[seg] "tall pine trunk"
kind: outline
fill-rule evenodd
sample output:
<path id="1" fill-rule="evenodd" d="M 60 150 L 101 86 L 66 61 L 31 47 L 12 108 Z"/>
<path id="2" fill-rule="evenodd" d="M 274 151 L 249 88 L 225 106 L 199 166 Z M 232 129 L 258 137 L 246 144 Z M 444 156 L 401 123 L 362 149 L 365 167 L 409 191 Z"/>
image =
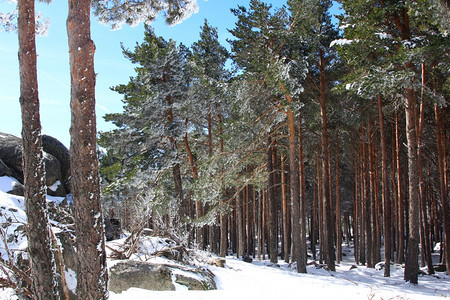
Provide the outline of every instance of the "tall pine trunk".
<path id="1" fill-rule="evenodd" d="M 300 260 L 307 264 L 307 251 L 306 228 L 306 224 L 307 220 L 306 213 L 306 193 L 305 188 L 306 190 L 305 168 L 303 150 L 303 143 L 302 120 L 302 115 L 298 117 L 299 123 L 298 121 L 299 151 L 299 174 L 300 196 L 300 204 L 299 208 L 300 220 Z M 306 273 L 306 268 L 301 270 Z"/>
<path id="2" fill-rule="evenodd" d="M 395 152 L 396 160 L 396 166 L 397 172 L 396 176 L 397 188 L 397 197 L 398 201 L 397 220 L 398 225 L 397 234 L 397 263 L 403 264 L 404 260 L 405 229 L 404 218 L 404 204 L 403 197 L 402 174 L 401 161 L 400 156 L 401 150 L 400 145 L 399 118 L 399 113 L 400 112 L 396 111 L 395 116 L 395 131 L 396 141 L 395 139 L 396 147 L 396 154 Z"/>
<path id="3" fill-rule="evenodd" d="M 221 201 L 221 205 L 224 207 L 220 213 L 220 256 L 224 258 L 227 254 L 228 245 L 227 226 L 227 215 L 224 211 L 225 209 L 225 205 L 224 201 Z M 223 124 L 222 126 L 223 120 L 221 114 L 218 115 L 219 121 L 219 129 L 220 143 L 219 148 L 221 155 L 224 151 L 223 128 Z M 225 196 L 224 183 L 222 181 L 221 189 L 222 187 L 222 194 L 224 198 Z"/>
<path id="4" fill-rule="evenodd" d="M 340 179 L 339 156 L 339 138 L 337 135 L 336 140 L 336 250 L 337 254 L 336 259 L 339 264 L 342 259 L 342 230 L 341 217 L 340 184 Z"/>
<path id="5" fill-rule="evenodd" d="M 380 134 L 382 153 L 382 192 L 383 214 L 383 229 L 384 251 L 384 260 L 385 264 L 384 271 L 384 277 L 390 277 L 391 246 L 391 226 L 391 204 L 389 196 L 390 194 L 389 190 L 388 171 L 388 162 L 387 153 L 386 138 L 383 115 L 383 109 L 382 98 L 381 94 L 378 94 L 378 108 L 380 128 Z"/>
<path id="6" fill-rule="evenodd" d="M 285 166 L 286 160 L 286 156 L 282 154 L 281 161 L 281 182 L 282 204 L 282 212 L 283 234 L 283 250 L 284 261 L 288 263 L 289 261 L 290 245 L 289 240 L 290 242 L 290 229 L 289 208 L 288 201 L 286 195 L 286 184 L 287 186 L 286 177 L 286 171 Z"/>
<path id="7" fill-rule="evenodd" d="M 416 284 L 418 283 L 418 272 L 419 268 L 418 264 L 419 250 L 419 179 L 418 175 L 419 171 L 417 157 L 417 139 L 415 125 L 415 120 L 414 107 L 416 103 L 413 89 L 407 88 L 405 92 L 405 99 L 406 131 L 408 154 L 408 169 L 409 213 L 409 226 L 407 251 L 404 276 L 404 280 Z"/>
<path id="8" fill-rule="evenodd" d="M 269 136 L 268 141 L 267 152 L 267 160 L 268 182 L 268 191 L 269 229 L 269 241 L 268 241 L 270 261 L 273 263 L 277 263 L 278 247 L 277 231 L 276 220 L 277 222 L 275 191 L 274 180 L 273 171 L 274 173 L 273 164 L 273 159 L 272 154 L 273 150 L 273 146 L 271 138 Z"/>
<path id="9" fill-rule="evenodd" d="M 448 192 L 447 188 L 448 184 L 448 175 L 447 156 L 446 145 L 447 141 L 446 134 L 446 120 L 441 115 L 445 109 L 441 109 L 436 103 L 435 108 L 436 134 L 438 157 L 440 199 L 442 208 L 443 222 L 443 240 L 441 244 L 445 252 L 444 257 L 446 264 L 446 270 L 447 274 L 450 274 L 450 212 L 448 200 Z"/>
<path id="10" fill-rule="evenodd" d="M 35 11 L 34 0 L 19 0 L 18 5 L 19 66 L 20 72 L 20 102 L 22 114 L 22 132 L 23 154 L 22 159 L 24 178 L 24 186 L 25 206 L 27 217 L 27 225 L 26 229 L 28 240 L 28 252 L 31 264 L 32 291 L 36 299 L 59 299 L 56 278 L 56 268 L 50 234 L 50 227 L 46 210 L 46 189 L 43 156 L 39 107 L 37 72 L 37 63 L 35 37 Z"/>
<path id="11" fill-rule="evenodd" d="M 77 255 L 78 261 L 77 284 L 77 295 L 79 299 L 108 299 L 107 285 L 108 281 L 102 211 L 101 209 L 99 175 L 96 141 L 95 86 L 94 57 L 95 47 L 90 35 L 90 14 L 91 0 L 69 0 L 69 10 L 67 24 L 71 78 L 71 153 L 70 157 L 72 184 L 72 191 L 74 200 L 75 222 L 75 227 L 77 239 Z"/>
<path id="12" fill-rule="evenodd" d="M 326 106 L 325 79 L 325 58 L 322 50 L 319 50 L 320 91 L 321 122 L 321 135 L 322 157 L 322 199 L 324 211 L 323 220 L 325 236 L 324 243 L 324 258 L 328 267 L 331 271 L 335 271 L 333 236 L 333 226 L 331 212 L 331 200 L 329 197 L 330 188 L 329 183 L 329 170 L 328 139 L 327 111 Z"/>
<path id="13" fill-rule="evenodd" d="M 417 140 L 417 154 L 418 158 L 419 178 L 419 199 L 421 210 L 420 208 L 421 229 L 420 231 L 421 235 L 421 239 L 422 257 L 426 257 L 422 261 L 422 262 L 426 261 L 429 275 L 434 274 L 433 264 L 431 255 L 432 247 L 430 244 L 429 227 L 427 213 L 426 202 L 425 181 L 423 172 L 423 158 L 422 154 L 423 140 L 424 125 L 425 111 L 425 102 L 424 95 L 426 79 L 426 70 L 425 65 L 423 62 L 421 66 L 422 72 L 422 84 L 421 93 L 420 114 L 418 118 L 416 118 Z"/>

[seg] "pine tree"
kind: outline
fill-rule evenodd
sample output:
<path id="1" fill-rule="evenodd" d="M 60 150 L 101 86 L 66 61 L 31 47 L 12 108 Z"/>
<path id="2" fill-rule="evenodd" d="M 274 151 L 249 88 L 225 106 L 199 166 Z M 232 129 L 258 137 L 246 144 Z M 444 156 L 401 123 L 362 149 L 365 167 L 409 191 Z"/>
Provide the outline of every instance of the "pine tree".
<path id="1" fill-rule="evenodd" d="M 167 41 L 155 35 L 151 28 L 147 26 L 143 43 L 135 47 L 134 51 L 124 50 L 124 54 L 129 60 L 138 65 L 135 70 L 137 75 L 131 78 L 129 83 L 117 86 L 112 89 L 124 96 L 124 113 L 106 115 L 106 120 L 114 122 L 119 128 L 111 132 L 102 133 L 101 138 L 103 144 L 113 150 L 122 160 L 121 171 L 118 175 L 118 179 L 122 181 L 126 179 L 135 190 L 145 192 L 149 184 L 157 188 L 157 178 L 171 168 L 173 176 L 174 192 L 167 195 L 169 199 L 177 199 L 166 204 L 164 210 L 168 213 L 171 205 L 176 205 L 173 208 L 177 215 L 171 215 L 171 227 L 176 229 L 175 222 L 185 217 L 185 201 L 182 184 L 179 148 L 183 143 L 186 131 L 185 118 L 182 107 L 188 96 L 189 79 L 187 69 L 187 50 L 177 46 L 173 40 Z M 149 192 L 147 196 L 151 199 L 156 195 Z"/>

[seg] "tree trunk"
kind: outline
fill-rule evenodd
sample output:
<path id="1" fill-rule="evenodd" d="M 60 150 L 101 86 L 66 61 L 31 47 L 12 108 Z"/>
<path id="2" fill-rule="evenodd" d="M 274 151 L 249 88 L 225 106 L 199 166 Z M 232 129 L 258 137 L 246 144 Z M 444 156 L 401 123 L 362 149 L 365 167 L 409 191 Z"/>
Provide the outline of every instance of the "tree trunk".
<path id="1" fill-rule="evenodd" d="M 406 132 L 408 152 L 408 174 L 409 180 L 408 184 L 409 196 L 409 223 L 408 240 L 406 261 L 405 265 L 404 280 L 416 284 L 418 283 L 418 272 L 419 268 L 418 263 L 419 247 L 418 249 L 419 241 L 419 179 L 418 174 L 419 172 L 417 158 L 417 139 L 415 127 L 414 112 L 415 101 L 413 89 L 407 88 L 405 92 L 405 96 Z"/>
<path id="2" fill-rule="evenodd" d="M 371 249 L 370 238 L 370 215 L 368 212 L 367 189 L 367 180 L 366 157 L 366 142 L 365 129 L 363 126 L 362 131 L 362 135 L 363 139 L 362 143 L 360 160 L 361 160 L 360 182 L 361 186 L 360 188 L 361 196 L 361 212 L 360 216 L 361 232 L 361 239 L 360 256 L 361 264 L 366 264 L 367 260 L 368 262 L 369 250 Z M 367 249 L 367 255 L 365 254 Z"/>
<path id="3" fill-rule="evenodd" d="M 227 230 L 227 215 L 222 211 L 221 210 L 220 217 L 220 256 L 224 258 L 227 254 L 228 243 Z M 222 124 L 223 124 L 222 116 L 219 113 L 218 117 L 219 119 L 219 128 L 220 144 L 219 148 L 221 155 L 224 151 L 223 128 Z M 223 197 L 225 197 L 224 184 L 223 182 L 222 184 L 222 191 Z M 220 205 L 225 206 L 224 201 L 222 201 Z"/>
<path id="4" fill-rule="evenodd" d="M 43 158 L 38 91 L 36 47 L 35 40 L 35 9 L 34 0 L 19 0 L 18 7 L 19 64 L 20 74 L 20 101 L 22 116 L 22 138 L 23 152 L 22 161 L 24 177 L 24 192 L 27 221 L 26 231 L 28 239 L 28 253 L 31 264 L 32 291 L 36 299 L 59 299 L 56 277 L 56 266 L 52 249 L 52 243 L 50 233 L 50 227 L 46 210 L 46 193 L 45 174 Z"/>
<path id="5" fill-rule="evenodd" d="M 317 218 L 318 220 L 317 214 L 318 216 L 317 209 L 317 186 L 316 181 L 315 179 L 319 176 L 317 175 L 316 174 L 314 178 L 313 176 L 313 203 L 311 221 L 311 238 L 310 236 L 311 244 L 311 250 L 313 257 L 314 260 L 316 260 L 316 245 L 317 239 L 318 229 Z"/>
<path id="6" fill-rule="evenodd" d="M 290 234 L 289 229 L 290 220 L 288 216 L 289 216 L 289 208 L 287 199 L 286 194 L 286 186 L 287 184 L 285 171 L 286 173 L 285 164 L 286 156 L 282 154 L 281 161 L 281 182 L 282 204 L 282 209 L 283 231 L 283 239 L 284 261 L 289 264 L 289 253 L 290 249 L 289 238 Z"/>
<path id="7" fill-rule="evenodd" d="M 306 273 L 306 261 L 300 252 L 300 242 L 301 244 L 300 235 L 300 218 L 299 195 L 299 177 L 296 158 L 295 142 L 296 144 L 294 112 L 289 108 L 287 111 L 288 129 L 288 135 L 289 145 L 288 149 L 289 153 L 290 181 L 290 188 L 292 212 L 292 247 L 293 245 L 292 257 L 297 260 L 297 271 L 300 273 Z M 292 99 L 282 84 L 280 83 L 281 88 L 285 92 L 285 96 L 289 103 L 293 103 Z"/>
<path id="8" fill-rule="evenodd" d="M 359 186 L 359 173 L 358 152 L 356 149 L 355 153 L 354 168 L 354 186 L 353 209 L 353 232 L 354 250 L 355 262 L 357 265 L 360 261 L 359 248 L 360 250 L 360 221 L 359 223 L 360 207 Z"/>
<path id="9" fill-rule="evenodd" d="M 422 63 L 422 85 L 421 94 L 420 113 L 419 118 L 416 118 L 418 123 L 417 126 L 417 154 L 418 158 L 419 178 L 419 200 L 421 207 L 421 222 L 422 226 L 420 231 L 423 238 L 421 243 L 422 249 L 422 254 L 427 262 L 428 270 L 429 275 L 434 274 L 434 270 L 433 265 L 431 254 L 432 247 L 430 244 L 430 236 L 428 220 L 427 215 L 426 196 L 425 185 L 425 181 L 423 173 L 423 159 L 422 155 L 424 123 L 425 111 L 425 103 L 424 94 L 426 79 L 426 70 L 425 65 L 426 64 Z"/>
<path id="10" fill-rule="evenodd" d="M 368 242 L 368 262 L 367 266 L 374 269 L 376 262 L 376 253 L 377 249 L 376 232 L 376 208 L 375 201 L 376 203 L 375 192 L 375 169 L 374 165 L 375 157 L 374 159 L 373 134 L 373 121 L 371 118 L 368 122 L 367 133 L 368 144 L 367 147 L 368 163 L 367 172 L 368 170 L 368 194 L 366 198 L 368 202 L 367 212 L 368 226 L 368 236 L 367 234 Z"/>
<path id="11" fill-rule="evenodd" d="M 448 193 L 447 189 L 448 183 L 448 173 L 446 147 L 447 140 L 446 135 L 446 119 L 441 117 L 441 109 L 435 104 L 436 137 L 437 141 L 438 157 L 439 179 L 440 197 L 442 209 L 443 221 L 443 234 L 444 238 L 441 245 L 445 252 L 444 256 L 446 264 L 446 270 L 447 274 L 450 274 L 450 212 L 448 200 Z"/>
<path id="12" fill-rule="evenodd" d="M 378 108 L 380 127 L 380 134 L 382 153 L 382 192 L 383 214 L 383 220 L 384 224 L 383 228 L 384 244 L 384 262 L 385 260 L 384 275 L 386 277 L 390 277 L 391 246 L 391 227 L 392 229 L 391 220 L 391 205 L 389 196 L 388 169 L 388 163 L 386 142 L 386 138 L 383 115 L 382 104 L 382 98 L 381 94 L 378 94 Z"/>
<path id="13" fill-rule="evenodd" d="M 238 243 L 237 252 L 237 257 L 239 258 L 243 256 L 244 254 L 244 232 L 243 223 L 242 208 L 243 204 L 242 197 L 242 191 L 238 187 L 236 194 L 236 212 L 237 234 Z"/>
<path id="14" fill-rule="evenodd" d="M 301 114 L 298 118 L 299 122 L 298 134 L 299 138 L 299 170 L 300 202 L 299 208 L 300 222 L 300 260 L 305 263 L 305 267 L 306 266 L 307 260 L 307 250 L 306 227 L 307 218 L 306 215 L 306 194 L 305 190 L 306 188 L 305 171 L 303 151 L 303 145 L 302 118 Z M 306 267 L 304 269 L 302 267 L 302 272 L 306 273 Z"/>
<path id="15" fill-rule="evenodd" d="M 183 192 L 182 179 L 181 174 L 180 165 L 181 164 L 177 163 L 172 167 L 172 173 L 174 178 L 174 182 L 175 194 L 177 198 L 179 203 L 178 204 L 177 216 L 171 216 L 176 218 L 177 220 L 175 223 L 171 217 L 170 221 L 171 223 L 170 226 L 174 229 L 179 229 L 181 224 L 181 222 L 179 225 L 179 219 L 185 216 L 186 216 L 187 209 L 187 205 L 185 204 Z"/>
<path id="16" fill-rule="evenodd" d="M 331 213 L 331 199 L 329 199 L 330 186 L 329 185 L 329 167 L 328 144 L 328 133 L 326 104 L 325 83 L 325 58 L 321 49 L 319 55 L 320 63 L 319 61 L 320 81 L 320 96 L 321 118 L 321 124 L 322 122 L 321 131 L 322 161 L 322 199 L 324 211 L 323 220 L 325 237 L 324 242 L 324 259 L 330 271 L 335 271 L 333 236 L 333 227 Z"/>
<path id="17" fill-rule="evenodd" d="M 273 159 L 272 155 L 273 147 L 271 138 L 269 136 L 268 141 L 267 152 L 267 160 L 268 182 L 268 191 L 269 229 L 269 242 L 268 240 L 270 260 L 273 263 L 277 263 L 278 241 L 277 237 L 276 218 L 276 208 L 275 191 L 273 173 Z"/>
<path id="18" fill-rule="evenodd" d="M 108 280 L 102 212 L 101 208 L 99 176 L 96 142 L 95 85 L 94 58 L 95 47 L 90 35 L 90 11 L 91 1 L 87 0 L 76 1 L 69 0 L 69 10 L 67 24 L 71 77 L 71 150 L 70 161 L 71 165 L 72 191 L 74 202 L 75 226 L 77 241 L 78 270 L 77 275 L 77 296 L 81 299 L 105 299 L 109 296 L 107 286 Z"/>
<path id="19" fill-rule="evenodd" d="M 395 125 L 396 147 L 396 156 L 397 178 L 397 188 L 398 208 L 397 217 L 398 221 L 397 252 L 397 263 L 402 264 L 404 260 L 405 228 L 404 219 L 404 208 L 403 193 L 401 165 L 400 155 L 401 151 L 400 145 L 399 122 L 399 113 L 400 112 L 396 111 L 395 118 Z"/>
<path id="20" fill-rule="evenodd" d="M 339 153 L 339 138 L 337 135 L 336 140 L 336 175 L 335 173 L 336 179 L 336 244 L 337 248 L 336 249 L 337 254 L 336 259 L 339 264 L 342 259 L 342 233 L 341 214 L 340 191 L 340 182 Z"/>

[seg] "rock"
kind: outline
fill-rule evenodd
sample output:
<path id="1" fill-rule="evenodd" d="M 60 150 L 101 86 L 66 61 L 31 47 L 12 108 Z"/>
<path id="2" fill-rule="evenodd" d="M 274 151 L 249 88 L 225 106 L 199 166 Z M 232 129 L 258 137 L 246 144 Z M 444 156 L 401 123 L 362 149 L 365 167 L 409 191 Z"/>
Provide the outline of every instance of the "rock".
<path id="1" fill-rule="evenodd" d="M 12 172 L 6 164 L 0 159 L 0 177 L 3 176 L 7 176 L 11 177 L 12 176 Z"/>
<path id="2" fill-rule="evenodd" d="M 243 255 L 242 259 L 243 261 L 248 263 L 252 263 L 252 259 L 251 257 L 247 255 Z"/>
<path id="3" fill-rule="evenodd" d="M 65 196 L 69 189 L 68 178 L 69 180 L 69 156 L 67 148 L 54 138 L 44 135 L 43 138 L 44 160 L 46 176 L 46 183 L 48 187 L 54 187 L 53 189 L 49 188 L 47 191 L 48 194 L 54 196 Z M 3 163 L 0 163 L 0 172 L 8 172 L 9 176 L 16 178 L 22 185 L 24 181 L 23 175 L 22 160 L 23 151 L 22 150 L 22 140 L 18 137 L 4 133 L 0 133 L 0 159 Z M 61 186 L 55 185 L 58 181 L 62 183 Z"/>
<path id="4" fill-rule="evenodd" d="M 109 241 L 119 239 L 121 234 L 121 226 L 120 219 L 114 218 L 104 218 L 104 223 L 105 235 L 106 241 Z"/>
<path id="5" fill-rule="evenodd" d="M 226 260 L 223 258 L 212 258 L 207 261 L 207 264 L 223 268 L 225 267 Z"/>
<path id="6" fill-rule="evenodd" d="M 190 290 L 213 290 L 217 289 L 214 279 L 214 274 L 213 274 L 202 269 L 195 269 L 188 272 L 184 269 L 182 274 L 176 269 L 172 271 L 175 272 L 175 282 L 182 285 L 186 286 Z"/>
<path id="7" fill-rule="evenodd" d="M 178 284 L 186 286 L 190 290 L 210 290 L 217 289 L 214 279 L 214 274 L 206 269 L 183 266 L 155 264 L 141 261 L 123 260 L 112 266 L 109 271 L 109 290 L 115 293 L 120 293 L 132 287 L 158 291 L 175 290 L 174 282 Z"/>
<path id="8" fill-rule="evenodd" d="M 175 287 L 172 282 L 172 274 L 170 270 L 163 265 L 158 265 L 145 262 L 128 260 L 124 260 L 116 264 L 110 268 L 109 283 L 109 290 L 115 293 L 120 293 L 132 287 L 140 288 L 148 290 L 162 291 L 167 290 L 175 290 Z"/>
<path id="9" fill-rule="evenodd" d="M 61 169 L 59 161 L 53 156 L 52 155 L 45 152 L 44 153 L 44 158 L 46 182 L 47 187 L 51 187 L 58 181 L 62 182 L 60 181 L 62 180 Z"/>
<path id="10" fill-rule="evenodd" d="M 74 234 L 69 231 L 61 231 L 54 234 L 60 243 L 65 268 L 68 269 L 77 270 L 77 266 L 78 264 L 77 260 L 76 247 L 76 243 Z"/>
<path id="11" fill-rule="evenodd" d="M 436 272 L 445 272 L 446 270 L 446 265 L 444 264 L 437 264 L 439 265 L 434 265 L 433 267 Z"/>
<path id="12" fill-rule="evenodd" d="M 6 193 L 10 194 L 18 196 L 24 196 L 24 187 L 21 183 L 17 182 L 14 182 L 12 185 L 12 189 Z"/>
<path id="13" fill-rule="evenodd" d="M 0 133 L 0 158 L 3 162 L 12 172 L 12 176 L 18 180 L 23 184 L 22 156 L 22 146 L 21 139 L 15 136 L 8 134 L 4 133 Z"/>
<path id="14" fill-rule="evenodd" d="M 52 137 L 47 135 L 43 135 L 42 140 L 43 150 L 47 153 L 53 156 L 59 161 L 60 165 L 60 169 L 62 181 L 61 181 L 63 185 L 68 194 L 70 191 L 70 186 L 69 182 L 70 174 L 70 153 L 68 149 L 58 140 Z"/>
<path id="15" fill-rule="evenodd" d="M 47 194 L 51 196 L 64 197 L 65 197 L 67 193 L 64 187 L 60 181 L 58 180 L 56 180 L 51 186 L 47 186 Z"/>

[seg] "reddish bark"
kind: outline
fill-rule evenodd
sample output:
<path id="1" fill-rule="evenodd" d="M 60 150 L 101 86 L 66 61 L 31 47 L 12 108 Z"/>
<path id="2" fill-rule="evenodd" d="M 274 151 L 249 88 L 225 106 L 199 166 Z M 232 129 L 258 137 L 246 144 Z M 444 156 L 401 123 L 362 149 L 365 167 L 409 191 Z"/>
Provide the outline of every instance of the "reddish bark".
<path id="1" fill-rule="evenodd" d="M 28 240 L 28 250 L 31 266 L 32 291 L 36 299 L 59 299 L 56 278 L 56 267 L 52 247 L 52 243 L 50 235 L 50 227 L 46 210 L 46 188 L 42 146 L 38 91 L 36 47 L 35 38 L 35 11 L 34 0 L 19 0 L 18 7 L 19 64 L 20 74 L 20 102 L 22 114 L 22 136 L 23 152 L 22 161 L 24 177 L 24 186 L 25 208 L 27 216 L 27 225 L 26 229 Z"/>
<path id="2" fill-rule="evenodd" d="M 96 143 L 95 86 L 94 56 L 95 47 L 90 35 L 90 13 L 91 1 L 87 0 L 76 1 L 69 0 L 69 12 L 67 22 L 71 78 L 71 152 L 70 161 L 71 165 L 72 189 L 75 207 L 75 227 L 77 238 L 77 255 L 78 261 L 77 284 L 77 296 L 81 299 L 108 299 L 107 285 L 108 281 L 102 212 L 101 208 L 99 176 Z"/>

